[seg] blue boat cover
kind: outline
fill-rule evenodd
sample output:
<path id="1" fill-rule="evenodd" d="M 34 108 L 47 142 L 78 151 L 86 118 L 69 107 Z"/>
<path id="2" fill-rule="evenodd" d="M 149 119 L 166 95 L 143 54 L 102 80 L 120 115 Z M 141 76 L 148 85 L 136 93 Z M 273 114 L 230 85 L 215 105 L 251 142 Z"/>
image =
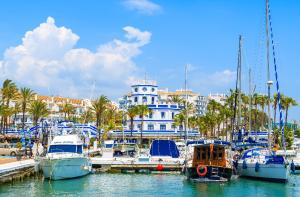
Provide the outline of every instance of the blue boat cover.
<path id="1" fill-rule="evenodd" d="M 178 158 L 180 154 L 178 149 L 174 141 L 172 140 L 154 140 L 151 145 L 150 154 L 152 156 L 170 156 L 173 158 Z"/>

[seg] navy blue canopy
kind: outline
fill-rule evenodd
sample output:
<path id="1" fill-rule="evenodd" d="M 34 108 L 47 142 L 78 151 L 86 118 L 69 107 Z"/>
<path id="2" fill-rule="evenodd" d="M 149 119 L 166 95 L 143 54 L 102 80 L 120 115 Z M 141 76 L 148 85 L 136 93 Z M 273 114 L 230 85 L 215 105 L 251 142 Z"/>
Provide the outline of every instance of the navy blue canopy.
<path id="1" fill-rule="evenodd" d="M 150 154 L 152 156 L 170 156 L 173 158 L 178 158 L 180 154 L 178 149 L 174 141 L 172 140 L 154 140 L 151 145 Z"/>

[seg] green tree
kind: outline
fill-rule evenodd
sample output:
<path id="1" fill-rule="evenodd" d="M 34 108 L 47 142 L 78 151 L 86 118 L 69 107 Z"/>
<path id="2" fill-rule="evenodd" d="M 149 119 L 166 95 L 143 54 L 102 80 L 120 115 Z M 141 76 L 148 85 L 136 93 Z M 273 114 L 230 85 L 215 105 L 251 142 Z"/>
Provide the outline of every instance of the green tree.
<path id="1" fill-rule="evenodd" d="M 9 109 L 9 104 L 11 100 L 16 100 L 18 96 L 18 90 L 16 85 L 12 80 L 8 79 L 7 79 L 3 82 L 1 90 L 1 96 L 2 100 L 1 104 L 3 105 L 2 108 L 3 116 L 2 114 L 1 119 L 0 126 L 2 131 L 3 127 L 4 129 L 8 126 L 8 122 L 9 118 L 8 116 L 11 111 L 11 109 Z"/>
<path id="2" fill-rule="evenodd" d="M 32 116 L 34 125 L 36 126 L 38 122 L 41 118 L 47 117 L 50 113 L 50 112 L 47 107 L 46 103 L 42 102 L 44 101 L 37 100 L 31 101 L 28 111 L 31 116 Z"/>
<path id="3" fill-rule="evenodd" d="M 6 104 L 4 105 L 9 106 L 9 104 L 12 99 L 16 99 L 16 98 L 18 95 L 18 89 L 16 85 L 12 80 L 6 79 L 3 83 L 1 91 L 2 96 L 2 100 L 3 104 Z"/>
<path id="4" fill-rule="evenodd" d="M 277 108 L 278 102 L 277 104 L 278 100 L 278 95 L 276 92 L 273 96 L 273 104 L 272 102 L 273 108 L 273 114 L 274 112 L 273 120 L 275 124 L 276 122 L 276 116 Z M 281 94 L 281 98 L 285 97 L 283 96 L 285 95 Z"/>
<path id="5" fill-rule="evenodd" d="M 80 119 L 79 117 L 81 123 L 86 123 L 84 124 L 92 122 L 95 120 L 95 116 L 94 112 L 90 109 L 88 109 L 82 113 L 80 117 Z"/>
<path id="6" fill-rule="evenodd" d="M 106 96 L 102 95 L 92 103 L 92 109 L 94 112 L 96 116 L 96 127 L 99 129 L 101 129 L 103 122 L 103 115 L 105 111 L 106 110 L 108 105 L 110 102 L 108 98 Z"/>
<path id="7" fill-rule="evenodd" d="M 168 101 L 169 103 L 176 104 L 179 106 L 182 106 L 184 103 L 184 101 L 180 96 L 176 95 L 171 95 L 173 96 L 169 96 Z"/>
<path id="8" fill-rule="evenodd" d="M 61 110 L 60 110 L 63 114 L 64 112 L 64 119 L 67 120 L 71 120 L 72 117 L 70 116 L 73 115 L 75 112 L 75 108 L 72 104 L 68 103 L 64 103 L 61 107 Z"/>
<path id="9" fill-rule="evenodd" d="M 26 129 L 25 128 L 25 114 L 27 111 L 27 107 L 29 103 L 33 100 L 34 94 L 33 90 L 32 90 L 29 88 L 24 87 L 20 89 L 20 98 L 19 96 L 20 101 L 19 101 L 21 105 L 22 117 L 22 130 Z"/>
<path id="10" fill-rule="evenodd" d="M 132 137 L 134 126 L 134 118 L 138 115 L 139 111 L 138 113 L 138 107 L 136 106 L 130 106 L 127 110 L 127 116 L 128 116 L 130 120 L 130 125 L 131 135 Z"/>
<path id="11" fill-rule="evenodd" d="M 285 123 L 287 123 L 288 117 L 288 112 L 290 108 L 290 107 L 297 106 L 298 104 L 293 98 L 286 96 L 284 98 L 283 96 L 282 102 L 282 106 L 285 110 Z"/>
<path id="12" fill-rule="evenodd" d="M 141 143 L 142 145 L 143 134 L 144 118 L 147 114 L 148 115 L 151 111 L 148 107 L 147 105 L 137 105 L 138 113 L 139 117 L 140 115 L 141 121 L 141 131 L 140 129 L 141 134 L 140 139 L 141 137 Z"/>

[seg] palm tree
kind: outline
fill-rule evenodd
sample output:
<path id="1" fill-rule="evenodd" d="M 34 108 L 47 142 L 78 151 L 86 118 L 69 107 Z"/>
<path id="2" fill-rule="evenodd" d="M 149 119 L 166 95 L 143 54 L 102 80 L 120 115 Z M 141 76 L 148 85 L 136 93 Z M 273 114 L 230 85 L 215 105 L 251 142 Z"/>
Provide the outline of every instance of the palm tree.
<path id="1" fill-rule="evenodd" d="M 14 99 L 17 99 L 18 94 L 18 90 L 16 85 L 12 80 L 6 79 L 3 83 L 1 90 L 2 104 L 4 108 L 5 105 L 5 112 L 9 112 L 6 110 L 8 110 L 10 101 Z M 8 120 L 3 120 L 8 117 L 1 116 L 1 124 L 0 122 L 1 129 L 1 131 L 4 126 L 5 122 L 6 121 L 7 124 L 7 121 Z"/>
<path id="2" fill-rule="evenodd" d="M 252 98 L 254 106 L 255 106 L 254 113 L 255 111 L 254 116 L 254 128 L 256 132 L 258 130 L 257 121 L 257 116 L 259 101 L 259 95 L 256 93 L 255 93 Z"/>
<path id="3" fill-rule="evenodd" d="M 31 102 L 28 111 L 29 113 L 32 117 L 34 125 L 36 126 L 40 118 L 46 117 L 48 116 L 50 112 L 47 107 L 46 103 L 45 103 L 42 101 L 39 100 L 35 100 Z"/>
<path id="4" fill-rule="evenodd" d="M 65 120 L 68 120 L 66 119 L 70 120 L 70 115 L 75 113 L 75 108 L 72 104 L 68 103 L 64 103 L 62 106 L 61 111 L 62 113 L 63 111 Z"/>
<path id="5" fill-rule="evenodd" d="M 27 110 L 27 105 L 32 101 L 34 94 L 34 92 L 29 88 L 24 87 L 20 89 L 20 98 L 19 96 L 21 106 L 22 116 L 22 129 L 24 132 L 25 124 L 25 114 Z"/>
<path id="6" fill-rule="evenodd" d="M 21 112 L 21 107 L 20 103 L 16 101 L 13 108 L 14 120 L 13 124 L 15 124 L 15 123 L 17 116 L 18 113 Z"/>
<path id="7" fill-rule="evenodd" d="M 130 125 L 131 135 L 132 137 L 134 124 L 134 119 L 138 114 L 138 107 L 136 106 L 132 106 L 128 108 L 127 112 L 127 116 L 128 116 L 130 120 Z"/>
<path id="8" fill-rule="evenodd" d="M 188 127 L 194 129 L 196 129 L 198 125 L 197 122 L 197 116 L 192 116 L 188 118 Z"/>
<path id="9" fill-rule="evenodd" d="M 168 101 L 170 103 L 179 105 L 178 106 L 178 107 L 181 106 L 183 106 L 181 105 L 185 102 L 184 101 L 180 96 L 176 95 L 171 95 L 173 96 L 169 96 Z"/>
<path id="10" fill-rule="evenodd" d="M 265 124 L 266 123 L 264 114 L 265 110 L 265 107 L 268 102 L 268 96 L 264 95 L 258 95 L 258 103 L 261 107 L 262 113 L 263 111 L 261 118 L 262 122 L 261 127 L 264 128 Z"/>
<path id="11" fill-rule="evenodd" d="M 91 109 L 88 109 L 82 113 L 80 119 L 81 122 L 87 124 L 85 123 L 90 123 L 90 122 L 94 121 L 95 114 L 94 113 Z"/>
<path id="12" fill-rule="evenodd" d="M 221 123 L 220 119 L 217 118 L 219 117 L 217 117 L 220 112 L 219 111 L 221 108 L 222 107 L 220 103 L 219 103 L 214 100 L 210 100 L 207 105 L 207 106 L 209 121 L 211 124 L 211 133 L 212 133 L 214 137 L 215 135 L 215 126 L 216 122 L 219 126 L 220 121 Z"/>
<path id="13" fill-rule="evenodd" d="M 103 120 L 103 114 L 104 112 L 107 108 L 108 103 L 110 102 L 106 96 L 102 95 L 98 98 L 98 99 L 93 102 L 92 106 L 92 110 L 95 112 L 96 116 L 96 124 L 97 128 L 102 126 Z"/>
<path id="14" fill-rule="evenodd" d="M 276 92 L 273 96 L 273 110 L 274 114 L 273 119 L 274 123 L 276 123 L 276 113 L 277 109 L 276 111 L 277 107 L 278 103 L 277 104 L 278 100 L 278 95 Z M 281 98 L 285 97 L 283 95 L 283 94 L 280 94 Z"/>
<path id="15" fill-rule="evenodd" d="M 288 111 L 290 107 L 297 106 L 298 104 L 293 98 L 286 96 L 282 99 L 282 105 L 285 110 L 285 124 L 287 123 L 288 115 Z"/>
<path id="16" fill-rule="evenodd" d="M 150 113 L 151 111 L 148 107 L 147 105 L 137 105 L 137 110 L 138 108 L 137 112 L 138 110 L 138 115 L 140 116 L 141 120 L 141 131 L 140 129 L 141 133 L 141 145 L 142 143 L 143 133 L 144 117 Z"/>
<path id="17" fill-rule="evenodd" d="M 1 133 L 5 134 L 5 132 L 9 125 L 9 119 L 13 114 L 13 109 L 5 105 L 1 104 L 0 107 L 0 114 L 3 122 L 1 123 L 3 123 L 2 128 L 3 132 Z"/>
<path id="18" fill-rule="evenodd" d="M 175 127 L 179 127 L 180 132 L 180 136 L 181 138 L 182 130 L 182 129 L 186 120 L 186 116 L 183 112 L 179 112 L 181 113 L 175 115 L 173 124 Z"/>
<path id="19" fill-rule="evenodd" d="M 46 103 L 42 102 L 44 101 L 37 100 L 31 101 L 28 111 L 30 115 L 31 115 L 33 120 L 34 126 L 37 126 L 37 124 L 40 118 L 46 117 L 48 116 L 50 112 L 47 107 Z M 37 133 L 36 131 L 35 137 L 35 141 L 37 145 L 37 149 L 38 151 L 38 146 L 39 144 L 37 138 Z"/>
<path id="20" fill-rule="evenodd" d="M 11 100 L 16 98 L 18 94 L 18 90 L 16 85 L 12 80 L 6 79 L 3 83 L 1 91 L 2 95 L 2 100 L 3 104 L 6 104 L 4 105 L 9 106 L 10 99 Z"/>
<path id="21" fill-rule="evenodd" d="M 106 96 L 102 95 L 92 103 L 92 109 L 96 116 L 96 126 L 99 131 L 99 141 L 100 139 L 100 134 L 103 121 L 103 115 L 107 107 L 110 102 L 108 98 Z"/>

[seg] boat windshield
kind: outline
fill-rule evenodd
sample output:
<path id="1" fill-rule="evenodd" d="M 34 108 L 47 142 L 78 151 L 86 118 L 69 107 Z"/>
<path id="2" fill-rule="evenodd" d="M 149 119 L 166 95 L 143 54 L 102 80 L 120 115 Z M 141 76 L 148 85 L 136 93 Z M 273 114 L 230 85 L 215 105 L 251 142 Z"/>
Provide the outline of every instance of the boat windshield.
<path id="1" fill-rule="evenodd" d="M 57 153 L 62 152 L 73 153 L 77 153 L 81 154 L 82 152 L 82 145 L 51 145 L 49 149 L 48 153 Z"/>

